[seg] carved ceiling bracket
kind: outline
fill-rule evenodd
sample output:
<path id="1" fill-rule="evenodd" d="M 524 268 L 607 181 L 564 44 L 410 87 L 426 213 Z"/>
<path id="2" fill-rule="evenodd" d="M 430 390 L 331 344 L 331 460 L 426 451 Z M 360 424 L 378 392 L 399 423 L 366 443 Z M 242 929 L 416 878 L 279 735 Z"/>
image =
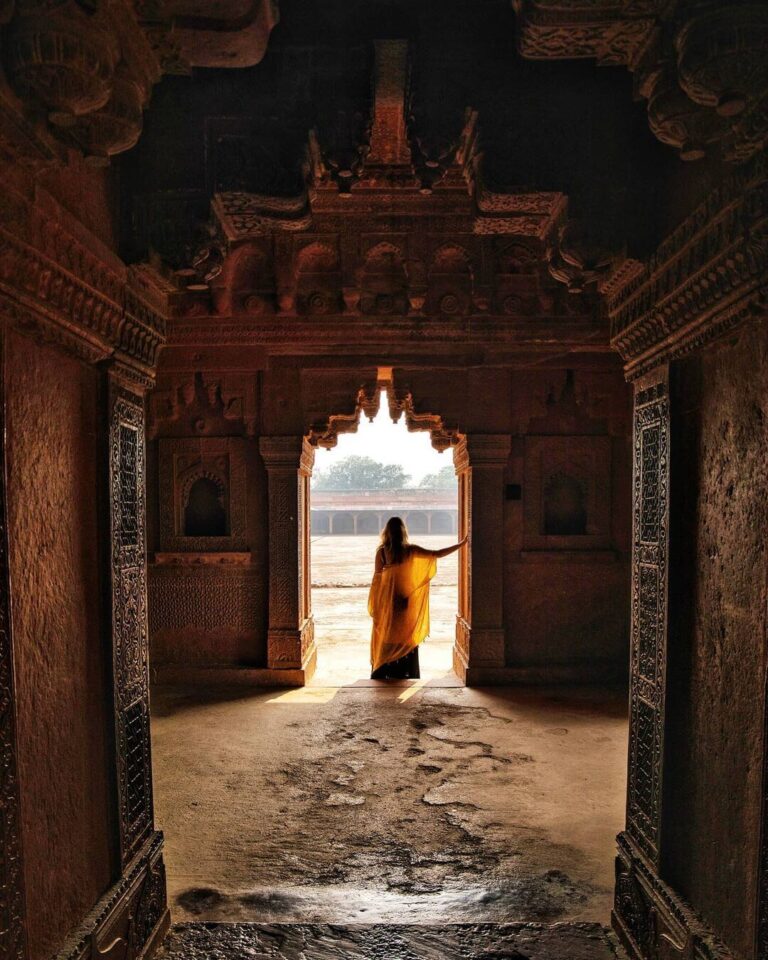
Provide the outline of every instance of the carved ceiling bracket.
<path id="1" fill-rule="evenodd" d="M 697 160 L 716 149 L 730 162 L 741 163 L 763 150 L 768 140 L 768 58 L 764 55 L 768 41 L 768 6 L 751 0 L 735 0 L 726 4 L 703 0 L 686 4 L 675 0 L 583 0 L 513 0 L 519 21 L 519 49 L 523 56 L 533 59 L 595 58 L 599 64 L 625 65 L 634 73 L 636 93 L 648 101 L 649 124 L 656 137 L 677 149 L 682 160 Z"/>
<path id="2" fill-rule="evenodd" d="M 64 144 L 81 150 L 90 164 L 100 166 L 134 146 L 142 132 L 144 110 L 162 73 L 189 73 L 192 67 L 245 67 L 262 60 L 272 28 L 279 21 L 275 0 L 254 0 L 245 15 L 238 0 L 221 0 L 216 5 L 216 16 L 199 15 L 206 7 L 195 0 L 113 0 L 109 3 L 86 3 L 81 0 L 29 0 L 23 3 L 5 5 L 1 28 L 2 60 L 7 81 L 34 119 L 45 117 L 48 131 Z"/>

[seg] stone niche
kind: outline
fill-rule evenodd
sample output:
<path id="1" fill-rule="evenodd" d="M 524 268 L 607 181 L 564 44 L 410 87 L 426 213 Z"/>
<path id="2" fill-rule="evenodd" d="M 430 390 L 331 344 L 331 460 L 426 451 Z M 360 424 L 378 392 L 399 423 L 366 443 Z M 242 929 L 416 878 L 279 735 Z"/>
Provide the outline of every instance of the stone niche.
<path id="1" fill-rule="evenodd" d="M 523 550 L 591 550 L 608 549 L 611 545 L 611 441 L 609 436 L 526 436 L 525 441 L 525 464 Z"/>
<path id="2" fill-rule="evenodd" d="M 247 547 L 247 516 L 245 442 L 242 438 L 206 438 L 159 440 L 159 489 L 160 553 L 156 559 L 161 562 L 166 554 L 216 554 L 244 552 Z"/>

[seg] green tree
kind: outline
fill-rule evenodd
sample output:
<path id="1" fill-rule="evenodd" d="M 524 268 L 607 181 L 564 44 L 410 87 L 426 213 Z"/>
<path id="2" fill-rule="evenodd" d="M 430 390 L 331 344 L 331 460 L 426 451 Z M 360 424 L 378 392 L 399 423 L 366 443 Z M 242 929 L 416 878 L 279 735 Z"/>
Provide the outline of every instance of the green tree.
<path id="1" fill-rule="evenodd" d="M 313 487 L 317 490 L 382 490 L 401 489 L 409 484 L 411 478 L 398 464 L 383 464 L 368 457 L 351 456 L 331 466 L 327 472 L 317 474 L 313 481 Z"/>
<path id="2" fill-rule="evenodd" d="M 425 488 L 437 490 L 448 489 L 452 489 L 457 482 L 454 469 L 452 465 L 448 464 L 435 473 L 428 474 L 423 477 L 419 485 L 421 488 Z"/>

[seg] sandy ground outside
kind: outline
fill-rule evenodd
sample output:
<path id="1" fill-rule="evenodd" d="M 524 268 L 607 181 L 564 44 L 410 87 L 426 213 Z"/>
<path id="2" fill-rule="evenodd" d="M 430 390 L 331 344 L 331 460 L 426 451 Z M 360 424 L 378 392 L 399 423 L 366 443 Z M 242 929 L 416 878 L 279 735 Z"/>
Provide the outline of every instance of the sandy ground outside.
<path id="1" fill-rule="evenodd" d="M 367 612 L 368 595 L 379 538 L 375 536 L 314 536 L 311 541 L 312 603 L 318 649 L 318 669 L 312 681 L 313 686 L 349 684 L 361 681 L 370 676 L 369 649 L 371 622 Z M 422 680 L 452 684 L 457 682 L 452 670 L 452 649 L 457 608 L 457 584 L 458 562 L 455 554 L 438 561 L 438 570 L 430 589 L 431 633 L 419 650 Z M 452 536 L 421 536 L 413 540 L 430 549 L 440 549 L 457 541 Z"/>

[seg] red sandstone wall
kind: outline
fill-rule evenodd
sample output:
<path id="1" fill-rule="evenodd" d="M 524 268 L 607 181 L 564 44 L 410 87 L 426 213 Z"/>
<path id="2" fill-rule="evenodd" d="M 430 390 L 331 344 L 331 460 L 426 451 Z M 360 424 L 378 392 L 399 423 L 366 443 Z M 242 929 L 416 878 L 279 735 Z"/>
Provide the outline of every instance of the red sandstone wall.
<path id="1" fill-rule="evenodd" d="M 629 640 L 629 591 L 631 544 L 631 393 L 617 364 L 614 371 L 575 370 L 573 380 L 578 409 L 560 396 L 565 386 L 565 371 L 537 371 L 514 373 L 510 425 L 514 438 L 507 480 L 522 486 L 521 499 L 505 501 L 505 606 L 507 665 L 546 672 L 548 668 L 575 670 L 582 679 L 613 679 L 626 682 Z M 608 451 L 595 465 L 596 511 L 605 515 L 598 525 L 603 533 L 600 544 L 588 549 L 580 536 L 559 541 L 532 540 L 534 504 L 542 495 L 541 482 L 546 477 L 528 461 L 537 454 L 530 438 L 543 436 L 567 450 L 562 469 L 592 455 L 592 444 L 603 444 Z"/>
<path id="2" fill-rule="evenodd" d="M 587 680 L 617 679 L 626 682 L 629 644 L 629 594 L 631 542 L 631 388 L 626 384 L 618 357 L 570 358 L 571 382 L 565 369 L 537 361 L 524 368 L 486 366 L 463 369 L 395 369 L 396 382 L 411 388 L 418 413 L 436 413 L 465 433 L 509 433 L 512 450 L 504 477 L 504 486 L 519 486 L 518 499 L 512 499 L 512 491 L 499 490 L 504 500 L 504 617 L 506 625 L 506 660 L 509 667 L 535 671 L 538 678 L 575 676 Z M 591 512 L 602 516 L 589 518 L 589 528 L 600 528 L 601 536 L 588 543 L 581 537 L 551 541 L 530 534 L 542 532 L 535 508 L 548 473 L 546 461 L 533 463 L 539 456 L 536 439 L 563 451 L 562 468 L 566 473 L 573 468 L 593 488 Z"/>
<path id="3" fill-rule="evenodd" d="M 105 648 L 100 630 L 97 515 L 98 487 L 96 401 L 97 381 L 95 372 L 61 353 L 10 332 L 7 343 L 7 406 L 10 558 L 13 587 L 13 623 L 18 706 L 19 770 L 22 787 L 22 819 L 30 960 L 46 960 L 110 884 L 109 807 Z"/>
<path id="4" fill-rule="evenodd" d="M 747 957 L 753 954 L 761 791 L 767 605 L 766 552 L 768 533 L 768 330 L 763 319 L 744 328 L 738 337 L 686 362 L 678 371 L 677 406 L 680 412 L 673 450 L 676 503 L 680 518 L 673 530 L 671 568 L 670 686 L 666 754 L 676 759 L 666 770 L 665 808 L 676 811 L 664 823 L 665 876 L 732 948 Z"/>

